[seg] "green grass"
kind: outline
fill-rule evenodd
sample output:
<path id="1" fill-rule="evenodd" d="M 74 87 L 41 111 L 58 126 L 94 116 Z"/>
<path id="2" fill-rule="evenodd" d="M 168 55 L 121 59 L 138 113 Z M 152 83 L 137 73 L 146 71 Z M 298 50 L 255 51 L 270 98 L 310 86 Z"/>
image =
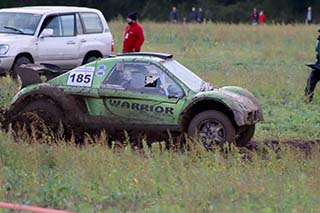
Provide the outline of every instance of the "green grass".
<path id="1" fill-rule="evenodd" d="M 320 199 L 320 161 L 319 146 L 308 159 L 303 154 L 282 146 L 282 152 L 275 154 L 271 149 L 267 155 L 261 150 L 251 154 L 251 161 L 243 160 L 236 150 L 228 155 L 206 152 L 199 146 L 187 153 L 160 152 L 155 145 L 153 152 L 141 155 L 128 149 L 118 152 L 106 148 L 103 139 L 98 139 L 96 144 L 89 144 L 81 147 L 62 141 L 57 144 L 45 144 L 30 140 L 15 142 L 10 134 L 0 133 L 0 200 L 23 204 L 30 204 L 82 212 L 134 211 L 157 212 L 318 212 Z M 267 139 L 292 140 L 319 140 L 320 100 L 320 91 L 316 90 L 314 102 L 306 105 L 303 100 L 303 92 L 309 71 L 305 64 L 314 62 L 314 48 L 317 27 L 301 25 L 280 25 L 258 26 L 214 24 L 192 25 L 157 24 L 145 21 L 144 25 L 146 40 L 142 50 L 173 53 L 177 59 L 199 75 L 216 86 L 235 85 L 250 89 L 258 98 L 265 113 L 265 121 L 257 125 L 255 140 L 260 141 Z M 6 107 L 17 90 L 17 86 L 8 78 L 1 78 L 0 83 L 0 107 Z M 121 51 L 124 23 L 117 21 L 109 24 L 115 38 L 116 52 Z"/>

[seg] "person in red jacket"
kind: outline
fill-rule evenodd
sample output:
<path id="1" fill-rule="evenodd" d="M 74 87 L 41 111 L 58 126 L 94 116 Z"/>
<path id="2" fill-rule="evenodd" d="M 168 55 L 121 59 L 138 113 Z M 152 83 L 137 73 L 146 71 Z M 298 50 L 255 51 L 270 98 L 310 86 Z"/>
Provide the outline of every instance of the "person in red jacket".
<path id="1" fill-rule="evenodd" d="M 133 12 L 128 15 L 127 20 L 128 25 L 126 26 L 124 35 L 123 50 L 121 50 L 125 53 L 132 52 L 140 52 L 142 44 L 143 44 L 144 40 L 144 32 L 142 27 L 137 21 L 137 12 Z"/>
<path id="2" fill-rule="evenodd" d="M 266 17 L 263 11 L 260 11 L 258 18 L 258 23 L 260 24 L 264 24 L 266 20 Z"/>

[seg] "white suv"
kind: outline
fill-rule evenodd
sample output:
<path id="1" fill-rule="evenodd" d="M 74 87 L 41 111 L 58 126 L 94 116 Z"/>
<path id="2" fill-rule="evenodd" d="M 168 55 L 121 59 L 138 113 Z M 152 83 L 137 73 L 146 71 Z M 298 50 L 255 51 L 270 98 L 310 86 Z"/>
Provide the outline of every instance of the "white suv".
<path id="1" fill-rule="evenodd" d="M 60 7 L 56 6 L 52 7 L 28 7 L 0 9 L 0 75 L 9 72 L 14 78 L 16 75 L 16 70 L 21 64 L 34 63 L 38 64 L 43 63 L 56 65 L 63 69 L 70 69 L 80 65 L 111 54 L 113 50 L 113 38 L 103 14 L 99 10 L 81 7 Z"/>

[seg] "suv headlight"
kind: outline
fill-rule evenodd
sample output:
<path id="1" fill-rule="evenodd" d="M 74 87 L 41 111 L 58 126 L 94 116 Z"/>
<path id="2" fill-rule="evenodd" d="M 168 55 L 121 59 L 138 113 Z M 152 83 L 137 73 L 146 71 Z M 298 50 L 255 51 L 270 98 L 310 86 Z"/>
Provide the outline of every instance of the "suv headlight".
<path id="1" fill-rule="evenodd" d="M 0 55 L 3 55 L 7 53 L 9 49 L 9 45 L 3 44 L 1 45 L 0 43 Z"/>

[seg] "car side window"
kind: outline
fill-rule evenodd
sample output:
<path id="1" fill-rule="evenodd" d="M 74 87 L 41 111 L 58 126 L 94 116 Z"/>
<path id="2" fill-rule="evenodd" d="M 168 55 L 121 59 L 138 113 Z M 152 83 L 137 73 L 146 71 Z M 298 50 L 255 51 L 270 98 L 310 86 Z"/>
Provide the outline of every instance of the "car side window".
<path id="1" fill-rule="evenodd" d="M 81 21 L 79 15 L 80 14 L 76 14 L 76 23 L 77 35 L 82 35 L 83 34 L 83 30 Z"/>
<path id="2" fill-rule="evenodd" d="M 104 83 L 106 88 L 110 88 L 148 94 L 153 94 L 157 95 L 166 96 L 182 97 L 184 93 L 180 87 L 162 70 L 157 66 L 155 64 L 142 62 L 119 62 L 114 68 L 111 73 L 106 79 Z"/>
<path id="3" fill-rule="evenodd" d="M 61 36 L 61 26 L 59 16 L 50 16 L 52 17 L 47 17 L 45 21 L 44 22 L 44 26 L 42 27 L 43 29 L 48 28 L 53 30 L 53 34 L 52 37 L 57 37 Z"/>
<path id="4" fill-rule="evenodd" d="M 98 14 L 90 12 L 82 12 L 84 13 L 80 13 L 81 18 L 83 22 L 84 32 L 84 33 L 88 34 L 93 33 L 102 33 L 103 29 L 103 26 L 99 16 L 98 15 Z"/>
<path id="5" fill-rule="evenodd" d="M 75 36 L 75 15 L 73 14 L 69 14 L 71 15 L 62 15 L 60 16 L 61 20 L 61 22 L 62 28 L 61 26 L 62 32 L 62 36 Z"/>
<path id="6" fill-rule="evenodd" d="M 144 91 L 149 93 L 153 93 L 164 94 L 165 96 L 179 98 L 183 97 L 184 93 L 181 87 L 158 66 L 154 64 L 150 64 L 146 66 L 147 73 L 146 71 L 145 76 L 145 82 Z"/>
<path id="7" fill-rule="evenodd" d="M 68 15 L 53 16 L 47 17 L 42 27 L 42 30 L 46 28 L 52 29 L 53 30 L 53 34 L 52 37 L 74 36 L 75 34 L 75 15 L 73 14 L 66 14 Z"/>

